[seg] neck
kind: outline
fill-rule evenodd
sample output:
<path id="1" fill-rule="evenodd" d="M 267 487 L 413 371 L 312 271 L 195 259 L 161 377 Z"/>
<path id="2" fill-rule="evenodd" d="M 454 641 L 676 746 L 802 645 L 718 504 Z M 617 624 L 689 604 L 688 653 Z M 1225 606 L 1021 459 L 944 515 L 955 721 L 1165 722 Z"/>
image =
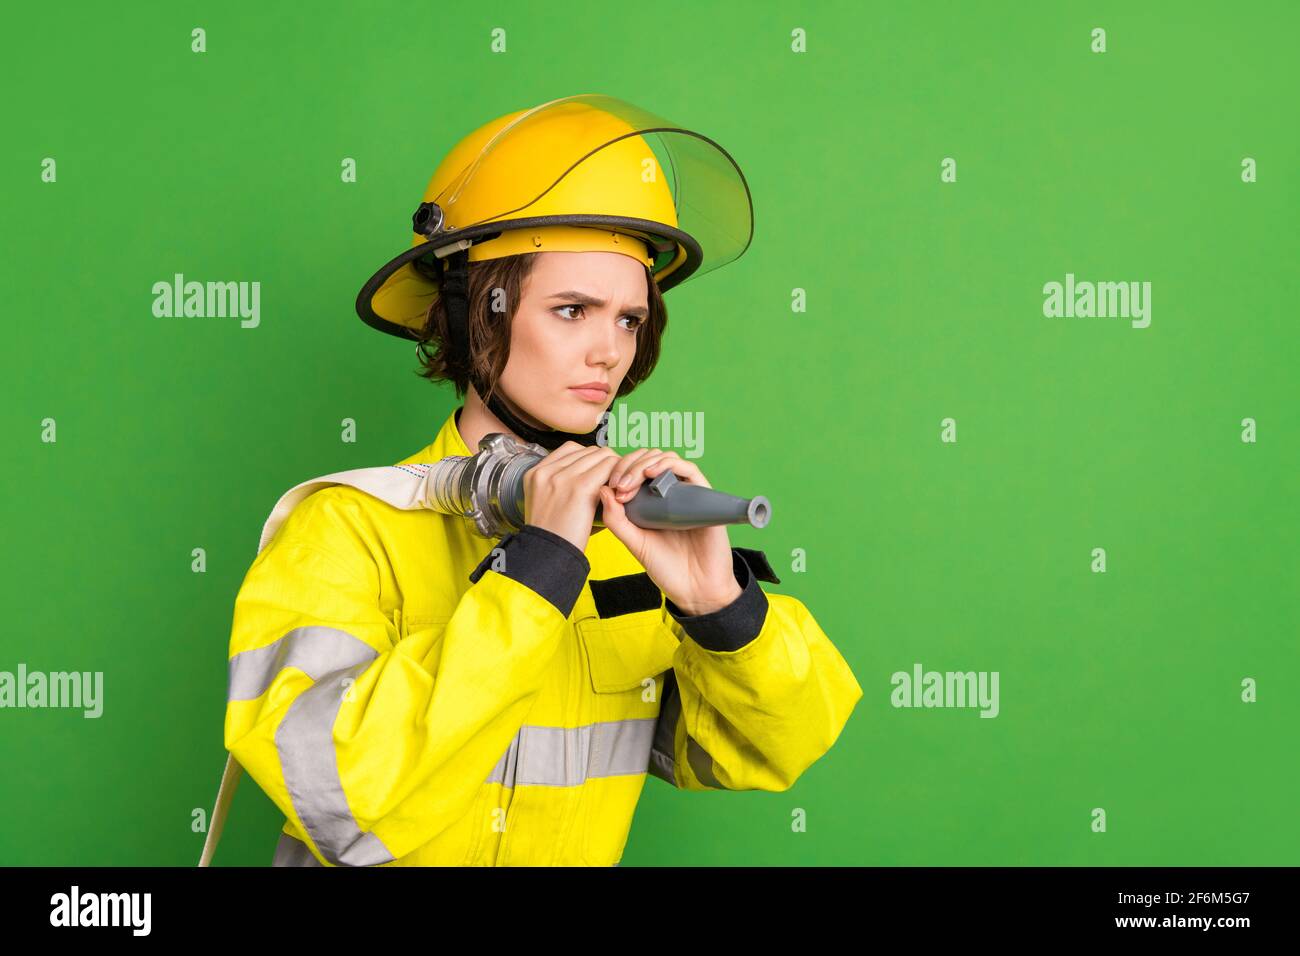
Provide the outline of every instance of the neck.
<path id="1" fill-rule="evenodd" d="M 495 432 L 505 433 L 519 440 L 518 435 L 504 424 L 487 406 L 471 383 L 468 389 L 457 427 L 471 454 L 477 453 L 479 442 L 483 436 Z M 538 421 L 501 396 L 502 399 L 516 415 L 529 424 L 542 429 L 549 427 Z"/>

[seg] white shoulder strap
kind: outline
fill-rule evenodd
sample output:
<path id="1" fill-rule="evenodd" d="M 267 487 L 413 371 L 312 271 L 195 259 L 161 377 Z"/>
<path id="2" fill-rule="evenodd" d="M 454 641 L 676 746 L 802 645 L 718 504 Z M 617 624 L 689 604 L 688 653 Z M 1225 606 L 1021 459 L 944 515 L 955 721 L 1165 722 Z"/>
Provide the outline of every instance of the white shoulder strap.
<path id="1" fill-rule="evenodd" d="M 416 510 L 425 506 L 427 481 L 431 468 L 428 462 L 356 469 L 335 473 L 306 481 L 296 486 L 281 496 L 264 525 L 258 547 L 259 554 L 295 507 L 313 492 L 334 485 L 349 485 L 401 510 Z"/>
<path id="2" fill-rule="evenodd" d="M 264 524 L 257 549 L 259 554 L 298 504 L 315 491 L 335 485 L 348 485 L 402 510 L 416 510 L 424 507 L 427 496 L 427 480 L 432 466 L 427 463 L 406 464 L 356 469 L 331 474 L 300 483 L 281 496 Z M 228 756 L 199 862 L 200 867 L 209 866 L 216 849 L 233 796 L 243 770 L 232 754 Z"/>
<path id="3" fill-rule="evenodd" d="M 213 812 L 209 821 L 209 825 L 199 864 L 200 868 L 209 866 L 221 834 L 226 816 L 243 768 L 232 756 L 228 754 Z"/>

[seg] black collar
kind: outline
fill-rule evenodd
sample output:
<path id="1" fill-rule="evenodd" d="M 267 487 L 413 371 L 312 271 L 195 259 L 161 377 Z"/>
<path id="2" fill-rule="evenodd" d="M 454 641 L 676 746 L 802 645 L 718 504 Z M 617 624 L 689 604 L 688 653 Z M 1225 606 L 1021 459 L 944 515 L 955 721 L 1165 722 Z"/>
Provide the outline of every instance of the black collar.
<path id="1" fill-rule="evenodd" d="M 500 399 L 495 390 L 486 405 L 516 436 L 525 441 L 532 442 L 552 451 L 569 440 L 585 446 L 608 445 L 607 441 L 599 441 L 601 430 L 608 418 L 608 411 L 603 415 L 600 423 L 589 433 L 573 433 L 552 429 L 537 429 L 520 420 Z"/>

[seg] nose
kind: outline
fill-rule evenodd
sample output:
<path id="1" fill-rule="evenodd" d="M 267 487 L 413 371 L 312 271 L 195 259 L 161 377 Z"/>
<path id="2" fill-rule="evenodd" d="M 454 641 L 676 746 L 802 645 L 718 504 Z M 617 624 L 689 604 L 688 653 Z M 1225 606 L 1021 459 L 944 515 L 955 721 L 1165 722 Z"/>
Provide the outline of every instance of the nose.
<path id="1" fill-rule="evenodd" d="M 611 368 L 616 367 L 621 359 L 618 334 L 621 330 L 617 326 L 617 321 L 606 316 L 602 316 L 600 321 L 587 324 L 592 331 L 593 340 L 589 343 L 588 354 L 588 363 L 605 365 Z"/>

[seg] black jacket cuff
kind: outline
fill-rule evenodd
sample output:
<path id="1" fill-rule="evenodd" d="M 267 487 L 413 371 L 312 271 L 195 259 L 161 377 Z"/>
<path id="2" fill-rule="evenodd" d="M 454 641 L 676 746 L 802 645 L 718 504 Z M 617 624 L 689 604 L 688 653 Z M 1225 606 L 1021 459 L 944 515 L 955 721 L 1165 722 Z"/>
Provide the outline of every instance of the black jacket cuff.
<path id="1" fill-rule="evenodd" d="M 469 576 L 470 582 L 477 582 L 484 572 L 491 568 L 497 547 L 503 549 L 501 574 L 520 582 L 547 599 L 567 618 L 575 605 L 590 571 L 590 563 L 585 554 L 564 537 L 530 523 L 517 532 L 512 531 L 503 536 Z"/>
<path id="2" fill-rule="evenodd" d="M 738 549 L 733 548 L 733 569 L 737 582 L 742 588 L 742 593 L 731 603 L 710 613 L 692 616 L 685 615 L 678 606 L 665 596 L 666 609 L 691 638 L 703 648 L 713 651 L 735 651 L 750 643 L 762 630 L 768 608 L 768 601 L 749 565 Z"/>

